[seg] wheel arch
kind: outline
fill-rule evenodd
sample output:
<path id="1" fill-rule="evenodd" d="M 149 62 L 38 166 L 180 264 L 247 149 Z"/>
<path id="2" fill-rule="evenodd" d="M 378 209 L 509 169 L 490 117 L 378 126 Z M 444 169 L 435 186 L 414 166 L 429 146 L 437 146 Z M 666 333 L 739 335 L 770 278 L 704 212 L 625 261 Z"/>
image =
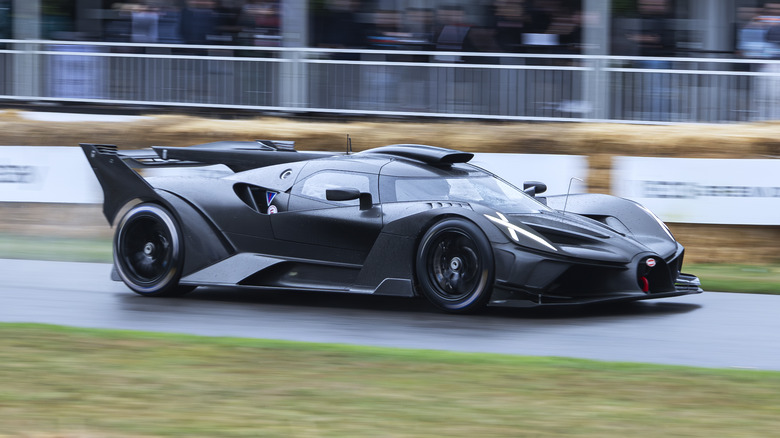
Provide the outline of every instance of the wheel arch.
<path id="1" fill-rule="evenodd" d="M 134 198 L 125 203 L 118 211 L 115 226 L 119 225 L 127 213 L 137 206 L 143 204 L 152 204 L 163 208 L 170 213 L 176 222 L 180 233 L 184 254 L 184 261 L 182 267 L 182 277 L 192 273 L 226 258 L 236 251 L 211 220 L 194 205 L 182 197 L 170 192 L 157 189 L 154 197 Z"/>
<path id="2" fill-rule="evenodd" d="M 475 311 L 485 306 L 490 300 L 495 281 L 497 268 L 495 249 L 488 233 L 484 227 L 467 215 L 457 214 L 442 214 L 429 218 L 416 236 L 414 247 L 414 258 L 411 267 L 415 295 L 427 297 L 434 305 L 445 311 L 455 313 L 467 313 Z M 431 278 L 424 279 L 419 267 L 427 262 L 430 249 L 425 247 L 426 239 L 438 238 L 434 231 L 436 227 L 449 221 L 460 222 L 466 225 L 466 233 L 476 246 L 483 246 L 484 256 L 488 258 L 479 262 L 487 262 L 487 266 L 481 266 L 481 269 L 486 269 L 488 273 L 480 275 L 484 280 L 484 284 L 474 296 L 470 291 L 462 300 L 454 300 L 449 304 L 443 304 L 444 300 L 436 300 L 431 298 L 431 292 L 426 293 L 426 289 L 430 289 Z M 469 234 L 480 233 L 472 238 Z M 429 265 L 426 269 L 430 269 Z"/>
<path id="3" fill-rule="evenodd" d="M 378 294 L 385 294 L 409 296 L 421 296 L 419 289 L 416 285 L 416 260 L 417 250 L 423 235 L 436 223 L 447 218 L 462 218 L 475 224 L 492 240 L 489 232 L 492 228 L 485 229 L 485 224 L 494 229 L 498 239 L 504 239 L 499 230 L 480 215 L 469 209 L 454 207 L 419 211 L 413 214 L 406 214 L 402 211 L 398 213 L 389 212 L 391 219 L 386 223 L 375 244 L 367 256 L 365 262 L 354 286 L 361 290 L 371 290 Z M 391 292 L 385 289 L 381 289 L 381 283 L 389 279 L 400 279 L 407 285 Z M 481 227 L 478 221 L 481 219 L 485 222 Z M 392 253 L 392 257 L 387 256 Z"/>
<path id="4" fill-rule="evenodd" d="M 158 190 L 162 205 L 167 208 L 179 223 L 182 234 L 184 249 L 183 277 L 226 258 L 235 253 L 236 251 L 213 222 L 197 207 L 185 198 L 171 192 Z"/>

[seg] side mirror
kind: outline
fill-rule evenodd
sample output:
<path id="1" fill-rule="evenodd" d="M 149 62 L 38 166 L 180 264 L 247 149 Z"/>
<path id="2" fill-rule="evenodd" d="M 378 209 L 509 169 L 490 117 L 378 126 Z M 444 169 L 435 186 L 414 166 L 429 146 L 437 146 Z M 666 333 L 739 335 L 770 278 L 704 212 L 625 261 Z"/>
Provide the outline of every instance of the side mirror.
<path id="1" fill-rule="evenodd" d="M 340 188 L 338 189 L 326 189 L 326 199 L 330 201 L 347 201 L 359 199 L 360 205 L 360 210 L 370 210 L 373 206 L 372 194 L 365 192 L 361 193 L 358 189 L 350 188 Z"/>
<path id="2" fill-rule="evenodd" d="M 535 195 L 544 193 L 547 189 L 546 184 L 536 181 L 526 181 L 523 185 L 524 192 L 531 196 L 535 196 Z"/>
<path id="3" fill-rule="evenodd" d="M 360 210 L 368 210 L 372 208 L 373 206 L 373 201 L 371 193 L 365 192 L 361 193 L 360 194 Z"/>

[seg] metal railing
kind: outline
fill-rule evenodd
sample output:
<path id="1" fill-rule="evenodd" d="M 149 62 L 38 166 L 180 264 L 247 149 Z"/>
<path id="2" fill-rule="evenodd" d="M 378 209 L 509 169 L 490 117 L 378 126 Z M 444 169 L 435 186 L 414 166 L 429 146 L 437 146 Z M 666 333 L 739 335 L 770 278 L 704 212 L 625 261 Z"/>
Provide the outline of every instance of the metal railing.
<path id="1" fill-rule="evenodd" d="M 780 111 L 780 61 L 701 58 L 658 58 L 568 55 L 483 53 L 217 46 L 0 40 L 0 99 L 242 109 L 266 111 L 516 120 L 563 121 L 601 121 L 647 123 L 708 123 L 779 119 Z"/>

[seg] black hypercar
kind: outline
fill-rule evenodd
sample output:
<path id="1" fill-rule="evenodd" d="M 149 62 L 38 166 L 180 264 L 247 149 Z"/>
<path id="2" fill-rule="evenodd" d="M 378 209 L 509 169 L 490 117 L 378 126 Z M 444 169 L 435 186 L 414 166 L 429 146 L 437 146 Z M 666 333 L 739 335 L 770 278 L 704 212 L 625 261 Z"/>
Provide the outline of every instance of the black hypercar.
<path id="1" fill-rule="evenodd" d="M 422 145 L 392 145 L 355 153 L 319 153 L 295 151 L 290 142 L 266 141 L 248 142 L 230 141 L 186 147 L 159 147 L 138 151 L 118 151 L 115 145 L 81 144 L 104 191 L 104 215 L 114 227 L 114 277 L 139 294 L 149 296 L 178 295 L 200 286 L 232 286 L 279 290 L 303 290 L 401 296 L 423 296 L 447 312 L 471 312 L 487 305 L 516 306 L 660 298 L 702 292 L 697 277 L 681 273 L 684 250 L 662 222 L 643 206 L 625 199 L 599 194 L 541 197 L 545 184 L 530 181 L 522 191 L 489 172 L 468 163 L 473 153 Z M 208 165 L 220 163 L 234 171 L 227 176 L 141 177 L 134 169 L 158 166 Z"/>

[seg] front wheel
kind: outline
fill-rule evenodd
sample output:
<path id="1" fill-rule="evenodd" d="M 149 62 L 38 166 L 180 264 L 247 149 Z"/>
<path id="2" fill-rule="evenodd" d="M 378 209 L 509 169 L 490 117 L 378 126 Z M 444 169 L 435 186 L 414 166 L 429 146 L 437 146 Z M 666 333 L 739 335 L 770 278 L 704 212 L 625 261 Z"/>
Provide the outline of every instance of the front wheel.
<path id="1" fill-rule="evenodd" d="M 178 295 L 187 292 L 193 288 L 183 288 L 178 285 L 182 270 L 184 255 L 183 243 L 177 221 L 168 210 L 156 204 L 146 203 L 132 208 L 122 219 L 117 228 L 114 239 L 114 261 L 118 274 L 125 284 L 136 293 L 146 296 L 165 296 Z"/>
<path id="2" fill-rule="evenodd" d="M 431 227 L 423 237 L 417 251 L 416 270 L 417 278 L 422 294 L 436 306 L 445 311 L 455 313 L 469 313 L 482 308 L 488 301 L 492 290 L 494 278 L 494 262 L 492 248 L 487 238 L 480 228 L 467 220 L 454 218 L 440 221 Z"/>

